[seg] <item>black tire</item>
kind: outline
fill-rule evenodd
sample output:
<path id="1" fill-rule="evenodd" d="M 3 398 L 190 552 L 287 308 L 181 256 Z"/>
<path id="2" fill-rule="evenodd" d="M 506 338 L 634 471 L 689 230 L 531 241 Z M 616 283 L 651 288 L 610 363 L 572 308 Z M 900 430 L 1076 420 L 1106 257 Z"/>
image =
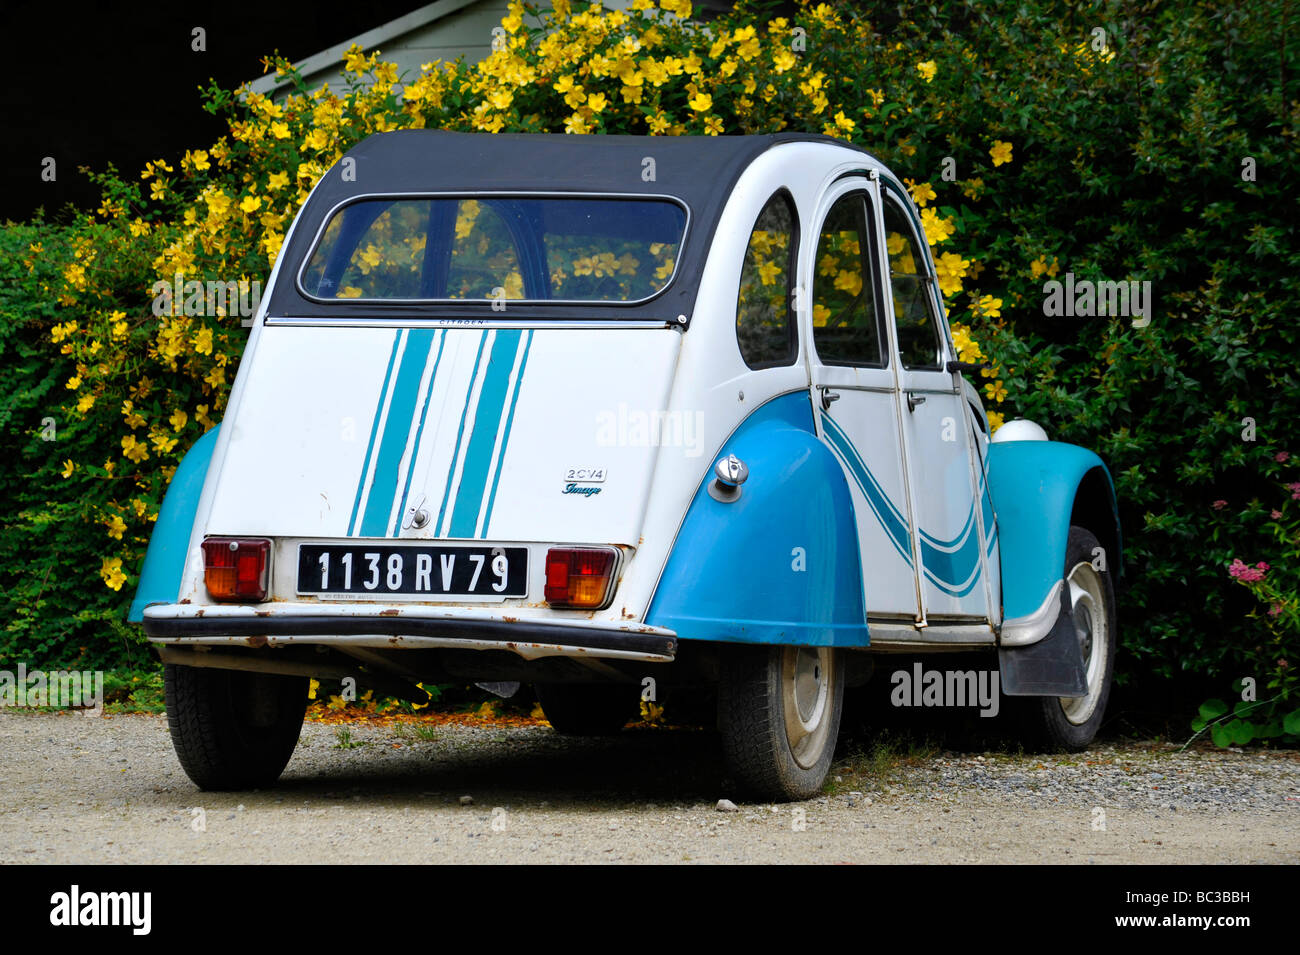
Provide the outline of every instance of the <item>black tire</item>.
<path id="1" fill-rule="evenodd" d="M 728 768 L 749 796 L 780 801 L 808 799 L 820 792 L 832 762 L 841 718 L 844 684 L 844 667 L 840 652 L 832 648 L 737 646 L 724 648 L 721 664 L 718 706 L 718 723 Z"/>
<path id="2" fill-rule="evenodd" d="M 167 664 L 164 669 L 166 710 L 171 737 L 182 767 L 193 782 L 202 790 L 236 790 L 267 787 L 278 779 L 297 745 L 307 704 L 308 678 Z"/>
<path id="3" fill-rule="evenodd" d="M 547 721 L 558 733 L 576 736 L 596 736 L 617 735 L 637 712 L 637 688 L 627 684 L 559 684 L 535 684 L 534 689 Z"/>
<path id="4" fill-rule="evenodd" d="M 1118 634 L 1114 588 L 1110 571 L 1097 569 L 1093 562 L 1101 547 L 1097 538 L 1086 528 L 1071 525 L 1063 574 L 1069 582 L 1073 572 L 1081 578 L 1071 585 L 1071 603 L 1081 641 L 1090 693 L 1083 700 L 1049 697 L 1026 700 L 1029 741 L 1050 750 L 1081 751 L 1093 742 L 1103 721 L 1112 685 L 1115 658 L 1118 647 Z M 1095 590 L 1104 606 L 1096 609 L 1091 594 L 1086 601 L 1078 598 L 1078 589 Z M 1104 635 L 1100 635 L 1097 623 L 1105 623 Z M 1095 662 L 1096 653 L 1104 653 L 1104 659 Z M 1085 617 L 1088 633 L 1082 633 Z"/>

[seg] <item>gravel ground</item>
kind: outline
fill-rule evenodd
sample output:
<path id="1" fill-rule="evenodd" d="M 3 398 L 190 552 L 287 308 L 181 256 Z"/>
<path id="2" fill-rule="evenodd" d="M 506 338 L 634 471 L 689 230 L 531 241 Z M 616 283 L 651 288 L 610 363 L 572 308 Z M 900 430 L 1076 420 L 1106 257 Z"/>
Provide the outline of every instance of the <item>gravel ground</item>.
<path id="1" fill-rule="evenodd" d="M 825 796 L 796 805 L 746 804 L 732 791 L 720 768 L 717 737 L 703 731 L 631 729 L 615 740 L 565 739 L 546 727 L 438 726 L 431 741 L 392 727 L 350 724 L 351 746 L 340 746 L 339 727 L 309 722 L 280 784 L 275 790 L 228 794 L 200 793 L 180 770 L 162 717 L 133 715 L 88 719 L 71 713 L 0 713 L 0 749 L 7 757 L 0 792 L 0 863 L 392 862 L 863 862 L 1292 863 L 1300 861 L 1300 753 L 1179 752 L 1164 743 L 1104 745 L 1071 757 L 922 750 L 910 753 L 850 738 L 842 748 Z M 735 800 L 735 811 L 718 810 L 718 799 Z"/>

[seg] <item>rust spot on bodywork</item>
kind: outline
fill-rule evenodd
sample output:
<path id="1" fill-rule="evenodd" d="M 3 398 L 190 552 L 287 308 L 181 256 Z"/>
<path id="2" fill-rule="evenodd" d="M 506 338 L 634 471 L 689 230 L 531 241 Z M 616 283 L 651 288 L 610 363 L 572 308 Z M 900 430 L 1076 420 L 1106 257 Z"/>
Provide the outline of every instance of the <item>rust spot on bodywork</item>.
<path id="1" fill-rule="evenodd" d="M 190 598 L 186 598 L 179 601 L 180 604 L 185 605 L 192 603 Z"/>
<path id="2" fill-rule="evenodd" d="M 268 639 L 266 636 L 262 635 L 248 637 L 246 642 L 249 647 L 263 647 L 267 645 Z"/>
<path id="3" fill-rule="evenodd" d="M 260 617 L 268 617 L 271 615 L 270 611 L 262 610 L 260 611 L 255 611 L 255 616 Z"/>
<path id="4" fill-rule="evenodd" d="M 513 616 L 502 616 L 502 621 L 511 624 L 518 623 L 518 618 Z"/>
<path id="5" fill-rule="evenodd" d="M 394 617 L 399 615 L 400 611 L 396 608 L 391 608 L 380 611 L 379 616 Z"/>

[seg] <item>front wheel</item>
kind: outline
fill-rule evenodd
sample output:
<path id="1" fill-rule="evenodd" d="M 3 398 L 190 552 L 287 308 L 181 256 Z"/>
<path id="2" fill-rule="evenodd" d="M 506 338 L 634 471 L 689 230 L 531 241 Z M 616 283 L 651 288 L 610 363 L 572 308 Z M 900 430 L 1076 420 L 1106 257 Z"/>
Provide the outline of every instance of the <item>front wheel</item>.
<path id="1" fill-rule="evenodd" d="M 1036 701 L 1039 735 L 1049 746 L 1072 751 L 1083 750 L 1093 741 L 1101 725 L 1111 689 L 1116 649 L 1118 644 L 1114 589 L 1109 572 L 1094 565 L 1095 555 L 1102 552 L 1098 540 L 1089 530 L 1072 525 L 1069 534 L 1064 572 L 1074 627 L 1085 669 L 1086 696 L 1076 698 L 1044 698 Z"/>
<path id="2" fill-rule="evenodd" d="M 840 723 L 844 682 L 840 651 L 825 647 L 779 647 L 737 646 L 725 648 L 720 679 L 718 720 L 728 767 L 744 788 L 756 797 L 783 800 L 807 799 L 819 793 L 832 763 Z"/>
<path id="3" fill-rule="evenodd" d="M 308 678 L 167 664 L 164 668 L 166 710 L 171 737 L 185 774 L 202 790 L 238 790 L 268 786 L 279 777 L 297 745 L 307 705 Z"/>

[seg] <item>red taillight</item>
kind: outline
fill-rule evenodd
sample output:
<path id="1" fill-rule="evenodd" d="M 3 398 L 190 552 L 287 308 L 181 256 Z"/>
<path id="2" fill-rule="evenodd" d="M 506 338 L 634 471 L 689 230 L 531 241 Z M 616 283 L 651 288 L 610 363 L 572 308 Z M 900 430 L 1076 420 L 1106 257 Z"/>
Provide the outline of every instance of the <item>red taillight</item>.
<path id="1" fill-rule="evenodd" d="M 269 579 L 270 541 L 263 539 L 208 538 L 202 544 L 205 568 L 205 585 L 211 597 L 219 601 L 261 601 L 267 598 Z"/>
<path id="2" fill-rule="evenodd" d="M 616 554 L 611 548 L 553 548 L 548 551 L 546 564 L 545 600 L 554 607 L 595 609 L 605 605 L 610 594 Z"/>

